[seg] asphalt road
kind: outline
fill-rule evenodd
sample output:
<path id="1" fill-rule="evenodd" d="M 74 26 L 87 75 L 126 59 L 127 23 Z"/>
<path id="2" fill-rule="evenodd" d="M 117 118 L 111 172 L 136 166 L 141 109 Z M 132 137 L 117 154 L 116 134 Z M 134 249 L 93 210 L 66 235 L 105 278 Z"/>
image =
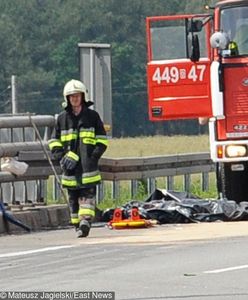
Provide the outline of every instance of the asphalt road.
<path id="1" fill-rule="evenodd" d="M 214 299 L 218 300 L 227 299 L 248 299 L 248 222 L 232 222 L 230 223 L 186 224 L 182 225 L 160 226 L 148 229 L 112 231 L 106 228 L 93 228 L 90 236 L 85 239 L 76 239 L 72 229 L 52 231 L 20 235 L 0 236 L 0 291 L 114 291 L 116 299 L 120 300 L 181 299 Z"/>

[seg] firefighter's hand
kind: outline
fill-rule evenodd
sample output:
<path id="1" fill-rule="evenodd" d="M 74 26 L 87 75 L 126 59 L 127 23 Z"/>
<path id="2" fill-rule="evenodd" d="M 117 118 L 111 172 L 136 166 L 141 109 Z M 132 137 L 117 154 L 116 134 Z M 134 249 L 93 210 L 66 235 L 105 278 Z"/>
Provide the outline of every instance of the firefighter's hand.
<path id="1" fill-rule="evenodd" d="M 52 151 L 52 158 L 58 161 L 60 161 L 64 154 L 64 151 L 60 149 L 56 149 Z"/>
<path id="2" fill-rule="evenodd" d="M 63 171 L 69 171 L 74 170 L 79 160 L 79 156 L 75 153 L 71 151 L 70 151 L 61 159 L 60 164 L 60 165 Z"/>

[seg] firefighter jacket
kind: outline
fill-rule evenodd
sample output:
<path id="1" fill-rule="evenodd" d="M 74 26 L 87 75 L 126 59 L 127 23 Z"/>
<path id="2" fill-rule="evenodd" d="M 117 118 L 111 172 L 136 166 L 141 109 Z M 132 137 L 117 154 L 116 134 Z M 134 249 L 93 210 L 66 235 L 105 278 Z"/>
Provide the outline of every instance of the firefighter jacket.
<path id="1" fill-rule="evenodd" d="M 98 161 L 106 149 L 108 144 L 108 142 L 103 124 L 98 113 L 95 111 L 83 105 L 83 108 L 79 115 L 75 115 L 69 110 L 63 112 L 58 115 L 55 130 L 55 138 L 49 141 L 48 145 L 55 159 L 61 160 L 69 152 L 71 157 L 75 156 L 77 160 L 76 166 L 73 170 L 63 171 L 61 182 L 64 188 L 73 189 L 92 187 L 101 182 L 101 176 L 98 169 Z"/>

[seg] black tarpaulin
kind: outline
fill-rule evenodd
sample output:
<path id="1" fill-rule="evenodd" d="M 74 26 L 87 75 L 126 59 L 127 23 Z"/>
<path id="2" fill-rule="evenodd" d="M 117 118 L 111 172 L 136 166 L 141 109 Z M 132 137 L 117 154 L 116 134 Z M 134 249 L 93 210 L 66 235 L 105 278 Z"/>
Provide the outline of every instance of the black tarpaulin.
<path id="1" fill-rule="evenodd" d="M 130 211 L 133 207 L 137 207 L 141 216 L 147 219 L 156 219 L 160 224 L 183 223 L 201 222 L 228 221 L 248 220 L 248 202 L 244 202 L 236 203 L 235 201 L 224 199 L 203 199 L 186 192 L 180 192 L 161 189 L 157 189 L 144 201 L 130 201 L 122 207 L 123 214 L 123 218 L 128 218 L 130 215 Z M 112 219 L 114 209 L 110 209 L 103 212 L 101 220 L 106 222 Z"/>

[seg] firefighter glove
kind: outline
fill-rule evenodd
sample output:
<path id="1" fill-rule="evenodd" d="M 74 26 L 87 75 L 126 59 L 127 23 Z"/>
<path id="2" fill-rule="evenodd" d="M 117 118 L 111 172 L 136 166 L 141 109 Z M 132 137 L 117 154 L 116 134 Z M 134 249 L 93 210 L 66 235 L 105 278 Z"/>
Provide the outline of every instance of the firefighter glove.
<path id="1" fill-rule="evenodd" d="M 61 160 L 60 163 L 60 165 L 63 171 L 69 171 L 73 170 L 76 166 L 79 160 L 79 156 L 75 153 L 71 151 L 68 151 Z"/>

